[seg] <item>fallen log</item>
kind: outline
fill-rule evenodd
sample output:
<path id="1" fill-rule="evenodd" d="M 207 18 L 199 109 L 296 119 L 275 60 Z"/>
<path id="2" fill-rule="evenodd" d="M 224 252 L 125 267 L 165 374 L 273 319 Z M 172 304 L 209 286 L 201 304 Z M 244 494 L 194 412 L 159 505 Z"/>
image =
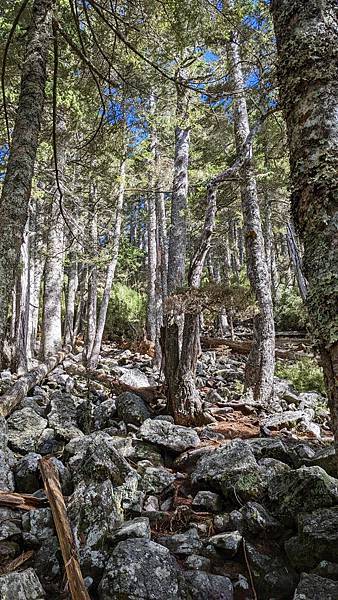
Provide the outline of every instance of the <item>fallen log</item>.
<path id="1" fill-rule="evenodd" d="M 42 363 L 19 378 L 9 390 L 4 395 L 0 397 L 0 416 L 5 417 L 9 416 L 14 409 L 18 406 L 32 388 L 42 382 L 47 375 L 64 360 L 70 350 L 68 347 L 52 356 L 44 363 Z"/>
<path id="2" fill-rule="evenodd" d="M 243 355 L 248 355 L 251 349 L 252 344 L 252 340 L 230 340 L 221 338 L 201 337 L 201 344 L 202 350 L 215 350 L 224 348 L 228 348 L 235 353 Z M 312 355 L 301 350 L 297 352 L 292 350 L 275 348 L 275 354 L 276 358 L 289 359 L 295 359 L 305 357 L 311 357 Z"/>
<path id="3" fill-rule="evenodd" d="M 58 473 L 51 459 L 45 457 L 39 460 L 39 464 L 44 484 L 45 489 L 51 509 L 55 525 L 65 567 L 69 588 L 71 594 L 72 600 L 91 600 L 84 583 L 71 528 L 68 518 L 64 498 L 62 492 Z"/>
<path id="4" fill-rule="evenodd" d="M 4 491 L 0 491 L 0 506 L 5 506 L 13 509 L 28 510 L 26 511 L 33 510 L 46 506 L 46 500 L 34 496 L 30 494 L 23 494 L 11 492 Z"/>

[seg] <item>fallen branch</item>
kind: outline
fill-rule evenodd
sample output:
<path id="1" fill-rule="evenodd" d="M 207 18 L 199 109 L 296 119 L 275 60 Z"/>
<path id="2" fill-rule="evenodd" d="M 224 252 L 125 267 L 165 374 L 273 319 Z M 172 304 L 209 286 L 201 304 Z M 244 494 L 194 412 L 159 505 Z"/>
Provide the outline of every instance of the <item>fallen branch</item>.
<path id="1" fill-rule="evenodd" d="M 42 507 L 46 505 L 46 500 L 34 496 L 30 494 L 22 494 L 11 492 L 4 491 L 0 491 L 0 506 L 5 506 L 13 509 L 28 510 L 34 510 L 38 508 Z"/>
<path id="2" fill-rule="evenodd" d="M 23 553 L 19 556 L 5 565 L 0 567 L 0 575 L 4 575 L 15 571 L 20 567 L 26 562 L 31 559 L 34 554 L 34 550 L 30 550 L 28 551 Z"/>
<path id="3" fill-rule="evenodd" d="M 14 383 L 14 385 L 8 390 L 6 394 L 0 397 L 0 416 L 7 417 L 21 402 L 32 388 L 42 382 L 47 375 L 64 360 L 71 348 L 67 348 L 53 356 L 48 358 L 46 362 L 39 365 L 35 368 L 29 371 Z"/>
<path id="4" fill-rule="evenodd" d="M 248 355 L 250 352 L 252 344 L 252 340 L 239 340 L 237 341 L 220 338 L 201 337 L 201 345 L 203 350 L 210 349 L 215 349 L 228 348 L 232 351 L 236 353 L 244 355 Z M 295 359 L 300 358 L 306 356 L 312 356 L 312 355 L 301 350 L 297 352 L 287 349 L 280 349 L 276 348 L 275 353 L 276 358 L 289 359 Z"/>
<path id="5" fill-rule="evenodd" d="M 59 479 L 59 475 L 50 458 L 41 458 L 39 464 L 46 493 L 48 498 L 52 513 L 62 554 L 72 600 L 91 600 L 84 583 L 71 528 L 68 517 Z"/>

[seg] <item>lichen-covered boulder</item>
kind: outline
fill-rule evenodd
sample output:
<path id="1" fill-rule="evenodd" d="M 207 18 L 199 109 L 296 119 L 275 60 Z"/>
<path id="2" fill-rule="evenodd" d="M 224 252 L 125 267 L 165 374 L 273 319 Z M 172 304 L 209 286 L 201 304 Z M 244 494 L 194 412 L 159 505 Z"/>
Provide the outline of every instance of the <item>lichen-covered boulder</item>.
<path id="1" fill-rule="evenodd" d="M 142 466 L 137 469 L 141 475 L 140 489 L 150 494 L 160 494 L 174 482 L 176 478 L 175 474 L 174 474 L 167 469 L 163 467 L 159 467 L 147 466 L 143 469 Z"/>
<path id="2" fill-rule="evenodd" d="M 115 366 L 113 371 L 118 377 L 121 382 L 133 387 L 140 388 L 146 387 L 150 387 L 151 383 L 150 383 L 148 378 L 145 373 L 143 373 L 140 369 L 136 368 L 131 368 L 119 366 Z"/>
<path id="3" fill-rule="evenodd" d="M 31 567 L 21 572 L 14 572 L 0 576 L 0 598 L 4 600 L 43 600 L 47 597 L 35 572 Z"/>
<path id="4" fill-rule="evenodd" d="M 130 392 L 126 392 L 119 395 L 116 399 L 117 413 L 119 418 L 127 424 L 131 424 L 136 426 L 140 426 L 145 420 L 151 417 L 151 413 L 147 405 L 143 399 L 139 396 Z"/>
<path id="5" fill-rule="evenodd" d="M 291 538 L 285 542 L 285 548 L 291 562 L 300 570 L 312 568 L 316 566 L 322 560 L 334 562 L 338 560 L 338 506 L 330 508 L 319 509 L 310 513 L 300 514 L 298 517 L 298 536 Z"/>
<path id="6" fill-rule="evenodd" d="M 83 435 L 78 422 L 80 412 L 78 406 L 81 402 L 73 396 L 71 394 L 57 391 L 51 396 L 51 409 L 48 417 L 49 427 L 53 429 L 59 438 L 68 441 L 72 439 Z"/>
<path id="7" fill-rule="evenodd" d="M 99 600 L 155 600 L 163 598 L 167 600 L 185 600 L 185 584 L 180 575 L 177 564 L 167 548 L 152 541 L 144 539 L 131 539 L 119 543 L 115 548 L 105 570 L 99 589 Z"/>
<path id="8" fill-rule="evenodd" d="M 194 510 L 218 513 L 222 508 L 222 499 L 220 495 L 216 493 L 207 490 L 205 491 L 199 491 L 195 496 L 192 503 Z"/>
<path id="9" fill-rule="evenodd" d="M 276 538 L 283 534 L 284 529 L 281 523 L 270 514 L 264 506 L 256 502 L 247 502 L 240 510 L 243 517 L 243 530 L 245 534 L 255 536 L 259 534 L 263 534 L 270 538 Z"/>
<path id="10" fill-rule="evenodd" d="M 216 549 L 220 551 L 228 558 L 232 558 L 236 555 L 239 550 L 241 546 L 242 540 L 242 534 L 238 531 L 231 531 L 233 532 L 221 533 L 217 534 L 211 537 L 209 541 Z"/>
<path id="11" fill-rule="evenodd" d="M 292 600 L 337 600 L 338 596 L 338 582 L 321 577 L 317 575 L 303 573 Z"/>
<path id="12" fill-rule="evenodd" d="M 300 512 L 309 512 L 318 508 L 332 506 L 338 503 L 338 480 L 330 476 L 322 469 L 316 466 L 310 467 L 302 467 L 298 469 L 285 472 L 277 475 L 271 479 L 268 493 L 272 509 L 277 516 L 288 521 L 293 521 Z"/>
<path id="13" fill-rule="evenodd" d="M 40 437 L 42 433 L 47 426 L 47 420 L 36 413 L 32 408 L 26 407 L 13 413 L 8 420 L 8 441 L 13 450 L 20 453 L 33 452 L 35 451 Z"/>
<path id="14" fill-rule="evenodd" d="M 93 428 L 96 430 L 101 430 L 110 427 L 117 412 L 116 402 L 116 398 L 110 398 L 105 400 L 96 406 L 93 411 Z"/>
<path id="15" fill-rule="evenodd" d="M 189 600 L 233 600 L 233 587 L 229 578 L 224 576 L 215 575 L 202 571 L 194 571 L 186 571 L 184 575 L 187 583 L 188 595 Z"/>
<path id="16" fill-rule="evenodd" d="M 4 417 L 0 417 L 0 490 L 7 491 L 14 491 L 15 487 L 13 472 L 13 468 L 15 464 L 15 457 L 12 451 L 7 446 L 8 441 L 8 437 L 7 435 L 8 431 L 7 422 Z"/>
<path id="17" fill-rule="evenodd" d="M 140 437 L 144 440 L 160 446 L 177 453 L 183 452 L 189 448 L 196 448 L 200 442 L 200 440 L 195 430 L 187 427 L 176 425 L 164 420 L 154 419 L 147 419 L 142 425 L 138 433 Z"/>
<path id="18" fill-rule="evenodd" d="M 277 546 L 272 548 L 268 555 L 265 551 L 261 551 L 252 544 L 246 543 L 246 550 L 252 573 L 258 598 L 261 600 L 269 600 L 272 598 L 275 600 L 284 600 L 291 597 L 295 589 L 298 582 L 298 576 L 283 554 L 282 555 Z"/>
<path id="19" fill-rule="evenodd" d="M 200 486 L 210 485 L 214 488 L 220 489 L 225 497 L 233 496 L 235 490 L 239 489 L 244 492 L 247 491 L 249 497 L 253 494 L 255 496 L 261 488 L 261 476 L 259 467 L 250 446 L 247 442 L 239 440 L 234 441 L 210 452 L 199 459 L 191 477 L 193 483 Z"/>
<path id="20" fill-rule="evenodd" d="M 15 474 L 16 490 L 20 492 L 29 493 L 33 493 L 42 487 L 42 481 L 39 466 L 41 455 L 36 453 L 29 453 L 20 459 L 15 466 Z M 72 490 L 71 477 L 68 469 L 59 459 L 52 457 L 52 461 L 55 467 L 58 472 L 61 484 L 62 490 L 65 495 L 69 495 Z"/>
<path id="21" fill-rule="evenodd" d="M 148 517 L 139 517 L 123 523 L 119 528 L 115 529 L 109 537 L 109 544 L 114 545 L 122 541 L 133 538 L 139 538 L 150 539 L 151 535 L 150 525 Z"/>

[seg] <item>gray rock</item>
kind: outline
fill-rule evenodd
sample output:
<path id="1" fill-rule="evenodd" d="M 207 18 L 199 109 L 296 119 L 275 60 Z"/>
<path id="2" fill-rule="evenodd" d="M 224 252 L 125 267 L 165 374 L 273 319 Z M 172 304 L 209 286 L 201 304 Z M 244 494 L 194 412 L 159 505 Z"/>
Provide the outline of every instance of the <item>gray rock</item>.
<path id="1" fill-rule="evenodd" d="M 334 445 L 322 448 L 319 450 L 306 460 L 304 461 L 307 466 L 318 466 L 325 470 L 327 473 L 333 477 L 335 477 L 337 473 L 337 466 Z"/>
<path id="2" fill-rule="evenodd" d="M 134 439 L 132 442 L 132 446 L 125 455 L 129 458 L 134 462 L 142 461 L 147 460 L 155 466 L 159 466 L 163 465 L 161 453 L 158 449 L 151 444 L 143 441 Z"/>
<path id="3" fill-rule="evenodd" d="M 213 546 L 219 550 L 224 554 L 226 558 L 232 558 L 236 555 L 240 548 L 242 540 L 242 536 L 239 531 L 232 531 L 234 532 L 221 533 L 211 537 L 209 541 Z"/>
<path id="4" fill-rule="evenodd" d="M 247 578 L 241 574 L 238 575 L 238 579 L 234 584 L 234 590 L 236 594 L 236 597 L 238 593 L 238 595 L 241 599 L 242 600 L 252 600 L 252 597 L 251 586 Z"/>
<path id="5" fill-rule="evenodd" d="M 221 511 L 222 507 L 222 500 L 219 494 L 209 491 L 201 491 L 196 494 L 193 500 L 192 505 L 193 508 L 199 510 L 199 511 L 214 512 L 216 513 Z"/>
<path id="6" fill-rule="evenodd" d="M 278 438 L 259 438 L 257 439 L 247 440 L 257 460 L 264 458 L 272 458 L 293 466 L 293 462 L 289 450 L 282 440 Z"/>
<path id="7" fill-rule="evenodd" d="M 83 434 L 78 425 L 78 403 L 72 395 L 58 391 L 56 391 L 51 398 L 51 410 L 48 416 L 49 427 L 55 430 L 57 436 L 63 440 L 68 441 L 72 439 L 72 438 L 81 437 Z"/>
<path id="8" fill-rule="evenodd" d="M 43 600 L 47 597 L 35 572 L 31 567 L 21 572 L 14 572 L 0 576 L 0 598 L 4 600 Z"/>
<path id="9" fill-rule="evenodd" d="M 167 421 L 147 419 L 142 425 L 139 431 L 139 435 L 142 439 L 176 452 L 183 452 L 189 448 L 195 448 L 200 442 L 199 438 L 195 430 L 191 428 L 175 425 Z"/>
<path id="10" fill-rule="evenodd" d="M 170 554 L 167 548 L 149 540 L 139 539 L 133 539 L 120 542 L 115 548 L 105 570 L 99 589 L 99 596 L 100 600 L 126 599 L 131 600 L 153 600 L 163 598 L 167 600 L 183 600 L 185 596 L 184 584 L 181 579 L 176 561 Z"/>
<path id="11" fill-rule="evenodd" d="M 47 426 L 47 420 L 36 413 L 32 408 L 26 407 L 13 413 L 8 420 L 8 440 L 13 450 L 21 453 L 34 452 L 38 443 L 38 441 L 42 433 Z"/>
<path id="12" fill-rule="evenodd" d="M 157 497 L 152 495 L 151 495 L 145 500 L 143 508 L 146 512 L 150 512 L 159 511 L 159 502 Z"/>
<path id="13" fill-rule="evenodd" d="M 298 577 L 293 569 L 288 563 L 286 559 L 280 552 L 277 547 L 272 549 L 271 554 L 264 554 L 252 545 L 246 542 L 246 550 L 249 562 L 251 567 L 257 594 L 260 600 L 284 600 L 291 597 L 298 582 Z"/>
<path id="14" fill-rule="evenodd" d="M 338 558 L 338 506 L 316 510 L 310 513 L 306 513 L 298 515 L 298 535 L 290 539 L 285 542 L 285 548 L 291 562 L 300 570 L 314 568 L 319 561 L 328 561 L 335 562 Z"/>
<path id="15" fill-rule="evenodd" d="M 42 455 L 51 454 L 55 454 L 63 451 L 64 446 L 64 442 L 62 440 L 58 439 L 53 429 L 47 427 L 42 433 L 37 443 L 36 448 L 36 452 Z"/>
<path id="16" fill-rule="evenodd" d="M 139 426 L 147 419 L 151 417 L 151 413 L 148 407 L 144 401 L 141 397 L 133 393 L 129 392 L 125 392 L 117 397 L 116 402 L 118 417 L 128 424 Z"/>
<path id="17" fill-rule="evenodd" d="M 324 560 L 319 563 L 313 571 L 313 573 L 322 577 L 331 579 L 336 580 L 338 581 L 338 564 L 337 562 L 333 563 L 334 562 L 326 561 Z"/>
<path id="18" fill-rule="evenodd" d="M 95 430 L 101 430 L 111 426 L 114 418 L 117 412 L 116 399 L 111 398 L 102 402 L 94 408 L 93 415 L 93 425 Z"/>
<path id="19" fill-rule="evenodd" d="M 144 469 L 138 469 L 140 474 L 141 474 L 140 489 L 150 494 L 160 494 L 174 482 L 176 478 L 175 474 L 174 474 L 163 467 L 155 467 L 149 466 Z"/>
<path id="20" fill-rule="evenodd" d="M 139 388 L 146 387 L 150 387 L 151 383 L 149 382 L 148 378 L 140 369 L 136 368 L 127 368 L 118 366 L 120 367 L 114 367 L 114 373 L 118 376 L 120 381 L 130 386 Z"/>
<path id="21" fill-rule="evenodd" d="M 276 519 L 260 504 L 256 502 L 249 502 L 243 506 L 240 511 L 243 516 L 243 524 L 245 533 L 248 533 L 252 535 L 264 534 L 269 538 L 273 538 L 281 536 L 284 529 L 281 523 Z"/>
<path id="22" fill-rule="evenodd" d="M 231 531 L 232 529 L 232 525 L 231 518 L 229 513 L 225 513 L 221 514 L 216 514 L 213 520 L 213 525 L 216 532 L 218 533 L 226 531 Z"/>
<path id="23" fill-rule="evenodd" d="M 50 508 L 42 508 L 26 512 L 22 515 L 23 538 L 26 545 L 34 548 L 40 546 L 44 541 L 48 541 L 55 536 L 54 522 Z"/>
<path id="24" fill-rule="evenodd" d="M 39 470 L 39 462 L 41 458 L 41 455 L 36 453 L 30 452 L 16 463 L 14 471 L 15 475 L 16 489 L 18 492 L 33 493 L 37 490 L 42 487 L 40 471 Z"/>
<path id="25" fill-rule="evenodd" d="M 317 575 L 303 573 L 298 586 L 293 597 L 293 600 L 337 600 L 338 596 L 338 582 L 323 578 Z"/>
<path id="26" fill-rule="evenodd" d="M 296 411 L 286 411 L 282 413 L 278 414 L 271 415 L 267 417 L 262 421 L 262 425 L 271 430 L 278 430 L 285 427 L 289 427 L 288 428 L 296 426 L 300 422 L 309 420 L 309 416 L 313 418 L 314 412 L 310 415 L 306 412 L 302 410 Z"/>
<path id="27" fill-rule="evenodd" d="M 158 538 L 158 543 L 162 545 L 167 547 L 172 553 L 177 555 L 186 556 L 197 553 L 202 549 L 202 543 L 199 537 L 198 532 L 196 528 L 192 528 L 187 531 L 183 533 L 175 534 L 171 536 L 162 536 Z"/>
<path id="28" fill-rule="evenodd" d="M 189 599 L 196 600 L 233 600 L 233 587 L 229 578 L 224 576 L 210 574 L 202 571 L 198 572 L 194 571 L 188 571 L 184 573 L 186 580 L 188 589 Z"/>
<path id="29" fill-rule="evenodd" d="M 137 538 L 150 539 L 151 535 L 149 520 L 147 517 L 140 517 L 132 520 L 124 522 L 118 529 L 114 530 L 111 536 L 109 536 L 109 542 L 113 545 L 125 540 L 133 538 Z"/>
<path id="30" fill-rule="evenodd" d="M 250 446 L 247 442 L 239 440 L 234 441 L 210 452 L 201 458 L 198 462 L 195 469 L 192 474 L 192 480 L 193 484 L 203 485 L 207 484 L 220 489 L 225 497 L 233 496 L 234 489 L 248 492 L 249 496 L 256 493 L 255 490 L 261 480 L 259 467 Z"/>
<path id="31" fill-rule="evenodd" d="M 291 470 L 276 476 L 271 479 L 268 493 L 273 510 L 278 517 L 292 521 L 300 511 L 308 512 L 321 507 L 329 507 L 338 503 L 338 480 L 331 477 L 320 467 L 312 466 L 314 467 L 302 467 L 296 470 Z"/>
<path id="32" fill-rule="evenodd" d="M 210 571 L 211 567 L 211 560 L 208 558 L 203 556 L 192 554 L 187 557 L 186 562 L 186 566 L 189 570 L 204 571 Z"/>
<path id="33" fill-rule="evenodd" d="M 14 479 L 13 470 L 15 463 L 15 457 L 13 453 L 7 446 L 8 439 L 7 435 L 8 431 L 6 418 L 0 417 L 0 490 L 5 491 L 15 491 L 15 484 Z"/>

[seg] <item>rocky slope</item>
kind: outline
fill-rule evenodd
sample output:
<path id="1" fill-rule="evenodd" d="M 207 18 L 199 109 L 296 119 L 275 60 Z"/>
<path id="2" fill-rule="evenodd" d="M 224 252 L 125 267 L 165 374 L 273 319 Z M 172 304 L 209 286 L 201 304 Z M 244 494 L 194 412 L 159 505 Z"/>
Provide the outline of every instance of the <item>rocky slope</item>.
<path id="1" fill-rule="evenodd" d="M 52 455 L 59 473 L 83 573 L 91 598 L 103 600 L 156 600 L 164 597 L 168 600 L 289 600 L 336 600 L 338 596 L 338 482 L 335 478 L 333 449 L 324 399 L 315 393 L 297 394 L 286 381 L 276 379 L 276 397 L 269 410 L 263 410 L 241 394 L 243 363 L 241 358 L 206 352 L 199 364 L 198 381 L 211 424 L 197 430 L 174 425 L 171 418 L 165 415 L 161 398 L 150 407 L 140 396 L 127 392 L 114 397 L 108 388 L 81 375 L 76 357 L 69 358 L 26 398 L 12 415 L 0 423 L 0 490 L 32 494 L 41 500 L 45 498 L 39 467 L 40 456 Z M 40 508 L 22 511 L 0 505 L 0 597 L 7 600 L 51 600 L 69 597 L 60 550 L 48 501 Z M 152 386 L 156 377 L 148 358 L 115 348 L 102 359 L 100 369 L 136 387 Z M 6 573 L 9 562 L 30 549 L 32 556 L 17 571 Z M 2 388 L 10 383 L 9 374 L 2 372 Z"/>

